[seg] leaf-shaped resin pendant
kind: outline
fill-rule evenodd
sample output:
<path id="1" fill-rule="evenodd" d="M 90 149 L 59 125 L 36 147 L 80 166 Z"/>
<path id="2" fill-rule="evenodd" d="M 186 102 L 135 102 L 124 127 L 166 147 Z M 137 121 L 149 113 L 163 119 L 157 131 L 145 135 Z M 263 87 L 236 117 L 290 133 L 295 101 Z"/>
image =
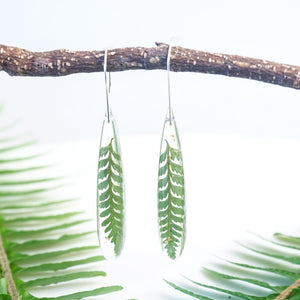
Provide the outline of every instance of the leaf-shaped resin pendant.
<path id="1" fill-rule="evenodd" d="M 181 255 L 185 242 L 185 198 L 184 177 L 183 164 L 180 143 L 176 124 L 172 113 L 170 119 L 170 114 L 168 113 L 164 126 L 161 143 L 158 180 L 158 216 L 162 249 L 172 259 L 174 259 Z"/>
<path id="2" fill-rule="evenodd" d="M 116 124 L 111 114 L 110 114 L 109 118 L 106 116 L 103 123 L 100 146 L 98 169 L 97 205 L 97 217 L 98 237 L 101 248 L 105 257 L 108 258 L 113 258 L 119 256 L 122 250 L 124 239 L 124 193 L 123 174 L 121 157 L 119 141 L 116 129 Z"/>

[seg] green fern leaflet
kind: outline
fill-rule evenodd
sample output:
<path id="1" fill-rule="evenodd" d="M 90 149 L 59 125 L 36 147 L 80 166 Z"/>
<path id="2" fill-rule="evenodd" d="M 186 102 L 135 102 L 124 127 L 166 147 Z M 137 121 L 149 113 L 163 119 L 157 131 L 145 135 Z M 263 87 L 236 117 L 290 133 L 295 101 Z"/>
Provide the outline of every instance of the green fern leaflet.
<path id="1" fill-rule="evenodd" d="M 11 300 L 11 296 L 8 293 L 7 279 L 5 278 L 1 278 L 0 281 L 0 299 L 3 300 Z"/>
<path id="2" fill-rule="evenodd" d="M 281 234 L 275 234 L 273 238 L 268 240 L 260 237 L 260 243 L 252 245 L 239 244 L 241 248 L 238 255 L 245 260 L 237 261 L 227 260 L 218 265 L 218 271 L 205 268 L 204 270 L 215 283 L 209 284 L 193 280 L 189 280 L 190 287 L 185 284 L 185 287 L 166 280 L 168 284 L 177 290 L 194 298 L 205 300 L 216 300 L 228 298 L 235 300 L 284 300 L 282 299 L 296 300 L 300 300 L 300 273 L 299 269 L 300 263 L 300 238 Z"/>
<path id="3" fill-rule="evenodd" d="M 105 243 L 109 242 L 109 243 L 113 244 L 115 256 L 119 256 L 121 252 L 123 244 L 123 233 L 124 216 L 123 212 L 124 208 L 123 197 L 123 179 L 121 157 L 117 150 L 114 149 L 114 139 L 112 138 L 108 146 L 100 147 L 98 181 L 98 233 L 101 247 L 105 248 Z"/>
<path id="4" fill-rule="evenodd" d="M 88 297 L 104 295 L 122 290 L 121 286 L 114 285 L 110 286 L 99 286 L 99 279 L 107 276 L 105 272 L 99 269 L 99 262 L 103 261 L 104 257 L 99 255 L 99 247 L 93 243 L 92 233 L 96 237 L 96 232 L 81 228 L 90 221 L 83 217 L 81 211 L 70 211 L 70 207 L 74 208 L 79 204 L 76 199 L 66 197 L 67 190 L 63 189 L 61 179 L 57 176 L 51 177 L 47 176 L 48 171 L 46 166 L 40 163 L 40 155 L 31 147 L 32 143 L 28 142 L 20 142 L 18 138 L 8 138 L 5 130 L 0 130 L 0 266 L 0 272 L 4 278 L 0 278 L 0 299 L 25 300 L 65 300 L 84 299 Z M 67 292 L 63 289 L 66 284 L 73 284 L 73 292 Z M 53 286 L 58 286 L 60 290 L 58 294 L 53 292 Z M 79 283 L 91 280 L 95 278 L 89 285 Z M 47 297 L 38 297 L 37 293 L 47 294 Z"/>
<path id="5" fill-rule="evenodd" d="M 185 232 L 185 200 L 184 177 L 182 158 L 181 151 L 170 146 L 167 140 L 165 140 L 165 151 L 160 155 L 159 166 L 158 193 L 158 214 L 162 247 L 171 259 L 175 259 L 182 251 L 184 246 Z"/>

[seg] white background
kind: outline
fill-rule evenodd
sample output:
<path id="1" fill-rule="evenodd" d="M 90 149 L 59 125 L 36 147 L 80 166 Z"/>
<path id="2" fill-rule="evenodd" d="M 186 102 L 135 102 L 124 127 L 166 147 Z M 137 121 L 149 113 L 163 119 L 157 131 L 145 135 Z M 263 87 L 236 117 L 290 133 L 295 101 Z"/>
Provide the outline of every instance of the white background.
<path id="1" fill-rule="evenodd" d="M 187 219 L 188 231 L 187 247 L 178 268 L 183 267 L 187 274 L 199 271 L 200 266 L 205 264 L 204 253 L 211 253 L 225 247 L 226 242 L 245 235 L 246 229 L 260 233 L 288 230 L 297 231 L 300 172 L 300 91 L 248 80 L 212 75 L 185 73 L 171 73 L 171 84 L 173 107 L 181 138 L 186 172 L 188 211 Z M 240 1 L 236 0 L 186 1 L 70 1 L 63 0 L 57 1 L 1 1 L 0 43 L 38 51 L 64 48 L 74 50 L 89 50 L 130 46 L 153 46 L 155 41 L 168 42 L 174 36 L 182 47 L 208 51 L 249 56 L 291 64 L 300 65 L 299 20 L 300 1 Z M 112 74 L 112 108 L 117 121 L 122 144 L 127 194 L 127 242 L 120 265 L 108 265 L 108 272 L 116 281 L 127 286 L 129 291 L 124 297 L 140 297 L 144 299 L 159 299 L 158 292 L 163 270 L 174 271 L 174 265 L 161 260 L 157 238 L 156 217 L 156 180 L 158 152 L 163 121 L 167 110 L 167 72 L 162 71 L 131 71 Z M 24 132 L 31 132 L 44 144 L 57 147 L 59 155 L 65 162 L 67 170 L 73 177 L 92 216 L 94 207 L 94 175 L 96 171 L 98 139 L 105 110 L 104 74 L 79 74 L 56 78 L 13 78 L 2 72 L 0 76 L 0 99 L 5 105 L 5 118 L 12 120 L 21 117 Z M 161 299 L 170 299 L 171 290 L 167 288 L 160 295 Z"/>

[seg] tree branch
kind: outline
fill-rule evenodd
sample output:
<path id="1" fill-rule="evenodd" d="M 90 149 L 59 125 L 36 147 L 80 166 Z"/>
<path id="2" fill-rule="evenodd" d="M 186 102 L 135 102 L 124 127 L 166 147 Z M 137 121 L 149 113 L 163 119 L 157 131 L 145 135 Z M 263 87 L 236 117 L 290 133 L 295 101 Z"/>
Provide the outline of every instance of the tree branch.
<path id="1" fill-rule="evenodd" d="M 281 64 L 269 61 L 258 59 L 234 55 L 218 54 L 188 49 L 176 46 L 173 46 L 171 56 L 171 70 L 177 72 L 197 72 L 211 74 L 215 74 L 250 79 L 297 89 L 300 89 L 300 67 L 291 65 Z M 0 71 L 4 71 L 13 76 L 62 76 L 76 73 L 103 72 L 103 65 L 104 51 L 79 51 L 57 50 L 42 52 L 33 52 L 15 47 L 0 45 Z M 166 60 L 168 44 L 158 43 L 156 47 L 147 48 L 143 47 L 122 48 L 112 49 L 108 50 L 108 71 L 145 70 L 166 69 Z"/>

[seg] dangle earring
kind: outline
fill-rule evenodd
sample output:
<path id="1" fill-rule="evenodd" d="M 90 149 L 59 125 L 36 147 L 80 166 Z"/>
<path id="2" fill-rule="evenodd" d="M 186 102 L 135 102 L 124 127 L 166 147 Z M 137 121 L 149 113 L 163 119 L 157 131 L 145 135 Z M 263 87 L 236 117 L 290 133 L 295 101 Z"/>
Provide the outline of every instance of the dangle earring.
<path id="1" fill-rule="evenodd" d="M 119 256 L 122 250 L 124 239 L 124 189 L 122 165 L 119 141 L 115 121 L 111 112 L 109 103 L 110 81 L 110 73 L 109 76 L 109 84 L 107 80 L 107 50 L 105 50 L 103 67 L 106 92 L 106 112 L 102 128 L 100 144 L 97 185 L 97 227 L 99 243 L 105 257 L 107 258 L 111 258 Z"/>
<path id="2" fill-rule="evenodd" d="M 170 66 L 171 44 L 168 49 L 167 60 L 168 90 L 169 104 L 168 112 L 164 124 L 161 142 L 159 163 L 158 184 L 158 217 L 162 250 L 172 259 L 174 259 L 181 255 L 185 242 L 185 223 L 186 219 L 185 210 L 185 197 L 184 176 L 182 156 L 178 133 L 174 117 L 171 106 L 170 85 Z"/>

